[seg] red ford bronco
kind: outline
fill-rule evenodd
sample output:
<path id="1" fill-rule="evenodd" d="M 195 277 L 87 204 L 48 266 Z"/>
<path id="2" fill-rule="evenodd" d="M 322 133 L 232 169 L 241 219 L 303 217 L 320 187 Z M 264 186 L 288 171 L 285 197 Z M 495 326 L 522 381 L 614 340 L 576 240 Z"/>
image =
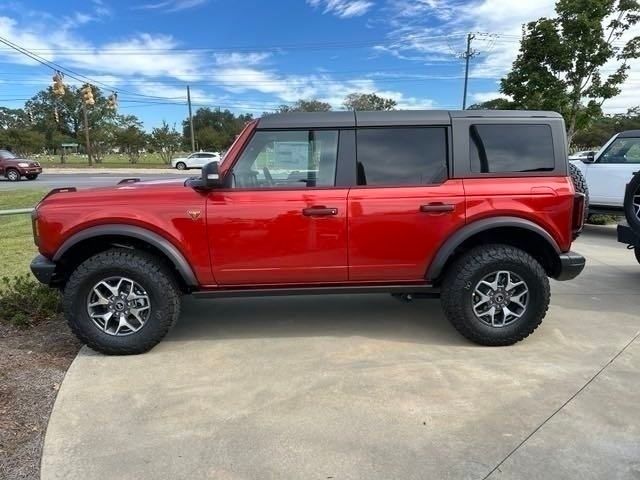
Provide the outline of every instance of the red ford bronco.
<path id="1" fill-rule="evenodd" d="M 512 111 L 395 111 L 299 113 L 266 116 L 247 125 L 220 164 L 209 163 L 198 178 L 145 182 L 129 179 L 113 187 L 82 190 L 71 188 L 53 190 L 38 204 L 33 215 L 34 237 L 40 253 L 32 263 L 32 271 L 41 282 L 64 290 L 64 308 L 70 327 L 80 339 L 94 349 L 109 354 L 132 354 L 148 351 L 162 339 L 179 316 L 181 294 L 210 298 L 242 296 L 337 293 L 389 293 L 405 297 L 440 297 L 444 311 L 456 329 L 472 341 L 485 345 L 509 345 L 528 337 L 542 321 L 550 301 L 549 277 L 564 281 L 575 277 L 584 269 L 585 258 L 569 250 L 584 221 L 584 196 L 576 192 L 569 173 L 564 122 L 557 113 Z"/>

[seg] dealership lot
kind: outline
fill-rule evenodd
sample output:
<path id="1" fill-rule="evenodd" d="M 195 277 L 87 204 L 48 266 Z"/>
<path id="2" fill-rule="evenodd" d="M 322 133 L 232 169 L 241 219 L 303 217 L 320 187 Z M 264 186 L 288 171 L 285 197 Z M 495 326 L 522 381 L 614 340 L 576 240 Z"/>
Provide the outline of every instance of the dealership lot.
<path id="1" fill-rule="evenodd" d="M 632 253 L 616 242 L 612 227 L 589 227 L 573 248 L 588 257 L 587 269 L 576 281 L 552 284 L 552 306 L 542 326 L 530 338 L 510 348 L 485 348 L 468 343 L 445 320 L 438 301 L 424 300 L 403 304 L 386 295 L 204 300 L 185 299 L 182 319 L 166 340 L 148 354 L 131 357 L 106 357 L 84 348 L 67 373 L 49 423 L 42 463 L 42 479 L 227 478 L 385 478 L 637 478 L 640 474 L 640 269 Z"/>

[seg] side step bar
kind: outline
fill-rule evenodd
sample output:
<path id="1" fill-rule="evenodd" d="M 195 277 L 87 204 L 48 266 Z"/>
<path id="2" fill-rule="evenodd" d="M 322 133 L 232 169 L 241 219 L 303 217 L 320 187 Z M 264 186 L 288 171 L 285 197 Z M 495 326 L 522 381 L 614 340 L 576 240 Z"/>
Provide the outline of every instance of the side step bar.
<path id="1" fill-rule="evenodd" d="M 395 285 L 371 285 L 341 286 L 283 287 L 254 288 L 234 289 L 220 288 L 212 290 L 202 290 L 193 292 L 192 295 L 197 298 L 223 298 L 246 297 L 279 296 L 296 295 L 352 294 L 394 293 L 401 294 L 410 294 L 414 297 L 419 298 L 439 298 L 440 294 L 440 289 L 429 285 Z"/>

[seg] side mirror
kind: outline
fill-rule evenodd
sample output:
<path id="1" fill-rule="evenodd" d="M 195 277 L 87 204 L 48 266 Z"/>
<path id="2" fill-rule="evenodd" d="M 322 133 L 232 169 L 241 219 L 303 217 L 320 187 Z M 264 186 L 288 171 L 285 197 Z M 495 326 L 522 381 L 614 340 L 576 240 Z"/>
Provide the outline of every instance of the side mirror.
<path id="1" fill-rule="evenodd" d="M 219 162 L 215 161 L 206 164 L 202 167 L 201 178 L 193 180 L 190 185 L 197 189 L 209 190 L 223 186 L 223 180 L 219 173 Z"/>
<path id="2" fill-rule="evenodd" d="M 585 157 L 582 159 L 583 163 L 594 163 L 595 161 L 595 153 L 597 152 L 589 152 L 586 157 Z"/>

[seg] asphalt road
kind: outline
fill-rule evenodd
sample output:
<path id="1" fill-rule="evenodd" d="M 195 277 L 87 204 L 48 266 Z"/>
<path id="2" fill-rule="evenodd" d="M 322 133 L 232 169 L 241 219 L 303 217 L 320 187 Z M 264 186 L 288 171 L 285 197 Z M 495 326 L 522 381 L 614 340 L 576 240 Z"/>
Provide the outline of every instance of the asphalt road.
<path id="1" fill-rule="evenodd" d="M 551 308 L 541 327 L 522 343 L 504 348 L 479 347 L 466 341 L 447 323 L 437 300 L 419 300 L 405 305 L 386 295 L 360 295 L 210 300 L 185 299 L 182 317 L 168 337 L 148 354 L 128 357 L 106 357 L 84 347 L 65 376 L 48 426 L 42 462 L 42 480 L 162 479 L 344 479 L 470 479 L 509 480 L 640 479 L 640 318 L 639 314 L 640 268 L 631 252 L 616 242 L 614 227 L 588 227 L 573 248 L 587 257 L 586 271 L 573 282 L 553 282 Z"/>
<path id="2" fill-rule="evenodd" d="M 78 188 L 100 187 L 114 185 L 124 178 L 139 178 L 142 180 L 150 180 L 174 178 L 185 178 L 188 176 L 197 176 L 199 171 L 193 170 L 188 174 L 184 174 L 179 172 L 171 173 L 167 173 L 161 172 L 157 174 L 141 173 L 102 173 L 92 170 L 85 173 L 71 174 L 43 173 L 35 181 L 22 180 L 18 182 L 10 182 L 4 178 L 0 178 L 0 192 L 7 191 L 15 191 L 21 189 L 49 189 L 72 186 Z"/>

